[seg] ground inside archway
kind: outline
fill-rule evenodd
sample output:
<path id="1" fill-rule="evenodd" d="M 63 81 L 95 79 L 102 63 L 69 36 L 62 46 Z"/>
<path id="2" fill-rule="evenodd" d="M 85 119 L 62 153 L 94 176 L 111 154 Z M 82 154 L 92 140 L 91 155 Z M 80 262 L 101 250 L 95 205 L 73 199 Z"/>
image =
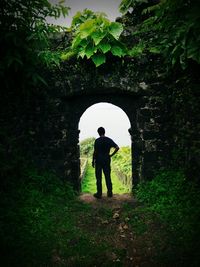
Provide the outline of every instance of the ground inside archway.
<path id="1" fill-rule="evenodd" d="M 82 202 L 90 204 L 95 208 L 99 208 L 104 207 L 113 209 L 116 208 L 120 208 L 125 204 L 129 204 L 135 206 L 137 202 L 136 201 L 131 195 L 132 194 L 113 194 L 113 197 L 107 197 L 105 193 L 104 192 L 101 199 L 96 199 L 92 194 L 86 193 L 82 193 L 79 197 L 79 198 Z"/>
<path id="2" fill-rule="evenodd" d="M 91 194 L 95 193 L 97 189 L 96 186 L 95 170 L 94 169 L 92 166 L 92 164 L 91 160 L 88 160 L 88 162 L 85 173 L 84 177 L 81 182 L 81 188 L 83 193 L 91 193 Z M 111 176 L 113 187 L 113 191 L 115 194 L 116 192 L 115 197 L 118 196 L 118 199 L 120 194 L 123 196 L 122 199 L 124 198 L 125 194 L 127 197 L 131 191 L 131 189 L 132 185 L 123 183 L 122 180 L 119 179 L 119 176 L 117 176 L 115 171 L 113 171 L 113 165 L 112 167 Z M 107 192 L 107 186 L 106 188 L 105 178 L 103 174 L 102 183 L 102 188 L 103 192 Z M 90 194 L 86 194 L 85 197 L 87 198 L 86 196 L 90 197 Z"/>
<path id="3" fill-rule="evenodd" d="M 86 253 L 85 258 L 79 259 L 79 263 L 82 262 L 88 266 L 120 266 L 135 267 L 140 266 L 149 267 L 162 266 L 158 265 L 155 259 L 156 253 L 155 240 L 152 238 L 159 229 L 154 220 L 145 214 L 137 202 L 131 194 L 114 194 L 113 198 L 108 198 L 104 193 L 102 199 L 95 199 L 92 194 L 83 193 L 78 197 L 81 203 L 83 203 L 89 210 L 83 210 L 79 215 L 76 225 L 77 229 L 80 229 L 89 236 L 93 247 L 91 251 Z M 69 266 L 73 266 L 74 257 L 68 261 Z M 90 254 L 96 248 L 95 256 L 93 255 L 90 259 Z"/>

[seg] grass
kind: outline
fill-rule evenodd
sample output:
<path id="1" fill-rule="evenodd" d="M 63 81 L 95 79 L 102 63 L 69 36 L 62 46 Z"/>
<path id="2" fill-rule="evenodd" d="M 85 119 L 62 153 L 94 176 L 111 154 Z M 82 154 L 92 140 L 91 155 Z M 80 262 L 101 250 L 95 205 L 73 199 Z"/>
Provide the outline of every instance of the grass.
<path id="1" fill-rule="evenodd" d="M 86 193 L 90 193 L 92 194 L 96 192 L 96 186 L 95 169 L 92 167 L 91 162 L 92 161 L 89 161 L 85 176 L 83 179 L 82 184 L 82 192 Z M 120 181 L 114 172 L 114 171 L 111 172 L 111 176 L 113 187 L 113 193 L 117 194 L 121 194 L 130 193 L 130 190 L 132 189 L 129 188 Z M 104 175 L 102 177 L 102 188 L 104 193 L 107 192 Z"/>
<path id="2" fill-rule="evenodd" d="M 1 242 L 0 246 L 1 252 L 0 264 L 4 267 L 28 267 L 44 266 L 51 267 L 78 267 L 84 266 L 91 267 L 95 266 L 100 267 L 147 266 L 199 266 L 199 257 L 195 258 L 195 254 L 180 253 L 180 246 L 177 246 L 169 241 L 173 241 L 166 223 L 161 220 L 158 213 L 145 208 L 144 205 L 136 207 L 129 203 L 116 208 L 108 207 L 102 205 L 98 208 L 92 205 L 81 202 L 70 186 L 51 174 L 47 173 L 43 174 L 39 174 L 35 171 L 27 170 L 21 176 L 11 177 L 7 177 L 6 184 L 4 191 L 0 191 L 0 236 Z M 198 248 L 192 247 L 192 252 L 196 252 Z M 115 220 L 114 216 L 116 213 L 119 215 Z M 145 196 L 151 193 L 146 190 Z M 173 265 L 175 261 L 178 265 Z"/>
<path id="3" fill-rule="evenodd" d="M 99 266 L 114 266 L 107 255 L 113 251 L 113 248 L 109 241 L 109 236 L 114 230 L 110 228 L 101 227 L 102 217 L 104 221 L 112 217 L 112 213 L 110 210 L 102 209 L 98 213 L 90 206 L 79 201 L 76 195 L 68 184 L 64 183 L 52 174 L 39 174 L 35 171 L 27 170 L 23 177 L 17 179 L 9 178 L 9 189 L 0 192 L 0 236 L 1 242 L 0 247 L 1 251 L 0 264 L 5 267 L 10 266 L 30 267 L 39 266 Z"/>

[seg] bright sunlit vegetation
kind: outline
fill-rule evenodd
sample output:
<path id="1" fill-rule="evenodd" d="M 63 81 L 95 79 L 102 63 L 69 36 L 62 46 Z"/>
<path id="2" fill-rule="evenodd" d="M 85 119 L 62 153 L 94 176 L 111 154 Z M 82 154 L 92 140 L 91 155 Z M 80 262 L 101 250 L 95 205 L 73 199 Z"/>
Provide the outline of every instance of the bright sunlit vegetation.
<path id="1" fill-rule="evenodd" d="M 83 177 L 82 186 L 82 192 L 85 193 L 92 193 L 90 194 L 96 193 L 97 187 L 96 189 L 96 184 L 95 171 L 92 165 L 91 161 L 88 161 L 87 169 L 86 170 L 85 177 Z M 111 175 L 113 186 L 113 193 L 116 194 L 120 194 L 129 193 L 131 192 L 131 188 L 121 182 L 119 178 L 113 170 L 111 174 Z M 102 177 L 102 187 L 103 193 L 107 193 L 107 190 L 105 182 L 104 175 Z"/>
<path id="2" fill-rule="evenodd" d="M 111 174 L 113 186 L 113 193 L 117 194 L 130 193 L 132 189 L 132 183 L 131 160 L 131 147 L 121 147 L 117 154 L 113 156 L 111 160 L 112 164 L 111 163 L 112 174 Z M 94 146 L 95 138 L 89 138 L 80 142 L 80 149 L 81 165 L 82 173 L 85 173 L 82 177 L 82 192 L 89 193 L 96 193 L 96 184 L 95 171 L 92 165 L 92 157 Z M 107 191 L 105 183 L 104 174 L 102 177 L 102 182 L 103 192 L 106 193 Z M 87 164 L 84 162 L 87 161 Z"/>
<path id="3" fill-rule="evenodd" d="M 78 12 L 74 17 L 72 21 L 71 27 L 73 35 L 73 39 L 72 44 L 70 50 L 62 54 L 62 59 L 66 60 L 70 59 L 74 55 L 82 58 L 86 57 L 87 59 L 91 59 L 95 65 L 97 67 L 101 65 L 106 62 L 107 56 L 110 53 L 115 56 L 121 57 L 126 54 L 126 48 L 124 44 L 118 40 L 123 30 L 123 26 L 121 23 L 108 21 L 109 20 L 104 13 L 94 12 L 86 9 L 82 12 Z"/>

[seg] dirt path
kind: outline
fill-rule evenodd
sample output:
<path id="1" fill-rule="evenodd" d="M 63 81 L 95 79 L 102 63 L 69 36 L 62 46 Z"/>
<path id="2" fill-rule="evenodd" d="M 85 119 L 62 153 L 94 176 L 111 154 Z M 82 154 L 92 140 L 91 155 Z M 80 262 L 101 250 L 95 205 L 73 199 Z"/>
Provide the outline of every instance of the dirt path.
<path id="1" fill-rule="evenodd" d="M 137 201 L 129 194 L 120 195 L 116 194 L 112 198 L 108 198 L 105 194 L 101 199 L 94 198 L 92 194 L 83 194 L 79 197 L 82 202 L 89 204 L 93 209 L 91 216 L 92 221 L 82 217 L 81 227 L 86 228 L 86 231 L 97 235 L 96 242 L 107 242 L 113 249 L 106 257 L 107 262 L 112 262 L 111 266 L 134 267 L 148 267 L 165 266 L 155 263 L 154 257 L 156 253 L 153 242 L 152 234 L 157 226 L 151 221 L 141 214 L 136 211 L 136 207 L 138 206 Z M 107 209 L 109 212 L 105 212 Z M 140 217 L 138 222 L 138 216 Z M 141 218 L 143 221 L 141 224 Z M 108 265 L 101 265 L 106 266 Z"/>
<path id="2" fill-rule="evenodd" d="M 80 200 L 86 203 L 90 204 L 95 208 L 105 207 L 113 209 L 120 208 L 126 203 L 135 206 L 137 202 L 136 201 L 130 194 L 114 194 L 112 198 L 108 198 L 104 193 L 101 199 L 97 199 L 91 194 L 84 193 L 79 196 Z"/>

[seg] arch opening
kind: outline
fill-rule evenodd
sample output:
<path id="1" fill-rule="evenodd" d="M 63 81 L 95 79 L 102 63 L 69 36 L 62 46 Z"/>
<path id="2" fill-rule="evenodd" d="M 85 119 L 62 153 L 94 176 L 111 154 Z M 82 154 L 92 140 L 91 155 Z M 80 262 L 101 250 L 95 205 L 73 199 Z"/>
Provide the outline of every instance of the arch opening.
<path id="1" fill-rule="evenodd" d="M 96 193 L 96 184 L 95 171 L 92 167 L 92 158 L 94 143 L 95 139 L 99 137 L 97 130 L 100 126 L 104 127 L 106 131 L 105 135 L 111 138 L 120 148 L 116 155 L 113 156 L 111 162 L 111 175 L 113 186 L 113 193 L 123 194 L 131 192 L 132 188 L 132 146 L 131 137 L 128 130 L 132 127 L 129 119 L 126 113 L 121 108 L 116 105 L 106 102 L 99 102 L 92 105 L 85 110 L 80 118 L 78 127 L 80 132 L 79 137 L 80 161 L 80 168 L 81 176 L 80 174 L 81 191 L 85 193 Z M 105 183 L 104 175 L 102 175 L 103 192 L 104 194 L 107 190 Z"/>

